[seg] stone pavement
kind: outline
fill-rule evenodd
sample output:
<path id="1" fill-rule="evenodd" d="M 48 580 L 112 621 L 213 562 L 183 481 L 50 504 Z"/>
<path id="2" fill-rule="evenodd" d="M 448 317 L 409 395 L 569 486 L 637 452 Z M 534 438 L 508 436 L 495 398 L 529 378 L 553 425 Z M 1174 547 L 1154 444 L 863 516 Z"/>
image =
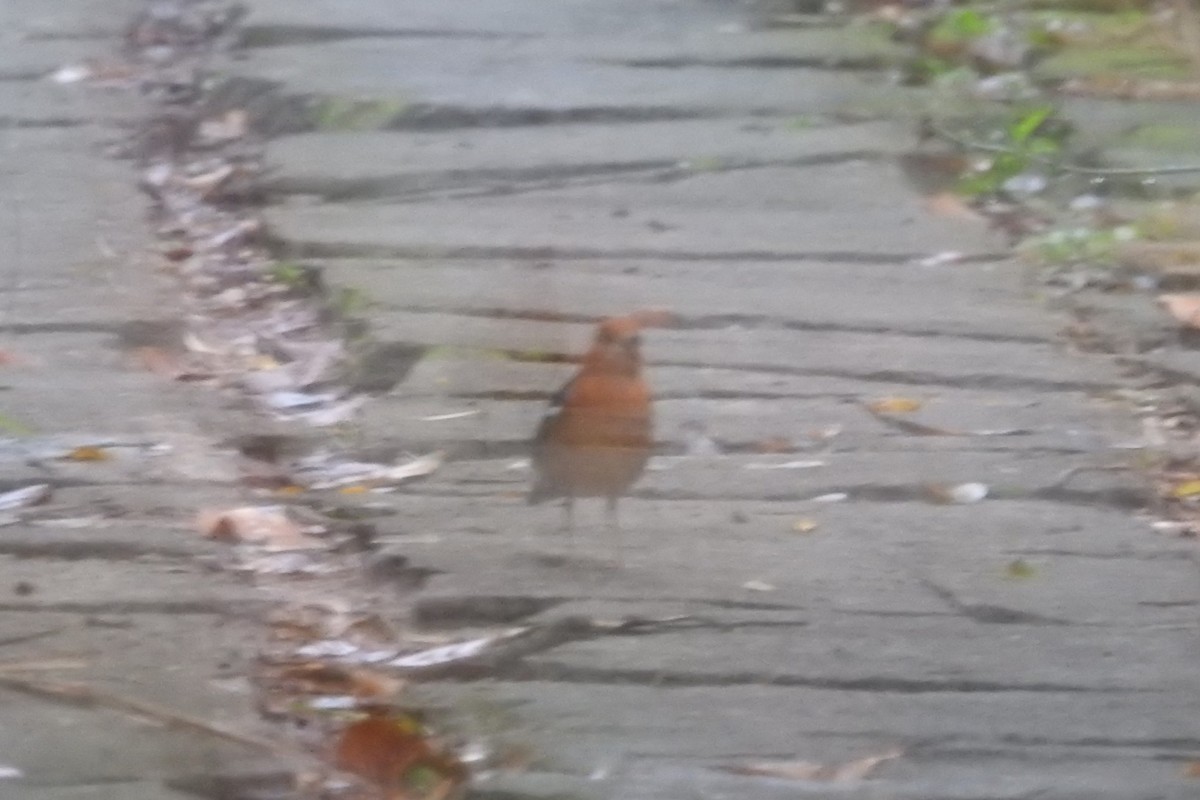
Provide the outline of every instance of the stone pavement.
<path id="1" fill-rule="evenodd" d="M 427 480 L 386 499 L 397 513 L 379 524 L 391 547 L 436 575 L 378 611 L 458 637 L 576 614 L 602 619 L 688 617 L 689 625 L 560 645 L 482 679 L 421 685 L 414 693 L 470 735 L 530 753 L 530 769 L 481 782 L 471 796 L 649 798 L 1193 798 L 1181 766 L 1200 751 L 1195 543 L 1154 534 L 1139 513 L 1147 487 L 1128 473 L 1087 473 L 1064 486 L 1064 469 L 1124 462 L 1138 432 L 1112 361 L 1068 354 L 1056 336 L 1063 321 L 1036 303 L 1023 274 L 979 224 L 929 214 L 897 164 L 912 129 L 895 118 L 915 101 L 871 72 L 896 56 L 889 43 L 838 30 L 775 31 L 747 25 L 743 6 L 714 0 L 481 0 L 458 2 L 249 0 L 242 55 L 223 64 L 213 103 L 247 108 L 270 131 L 275 201 L 266 214 L 280 257 L 310 261 L 365 302 L 374 338 L 424 349 L 425 357 L 365 409 L 360 439 L 381 452 L 450 446 L 458 458 Z M 230 421 L 217 396 L 132 371 L 120 346 L 140 343 L 179 312 L 140 253 L 145 231 L 130 169 L 98 155 L 137 111 L 127 98 L 35 80 L 46 72 L 109 46 L 135 2 L 66 0 L 50 8 L 22 0 L 5 5 L 0 85 L 4 121 L 5 348 L 23 361 L 3 367 L 4 414 L 40 433 L 170 444 L 166 456 L 127 445 L 105 463 L 38 461 L 10 446 L 3 487 L 50 481 L 56 494 L 37 519 L 0 528 L 0 664 L 77 658 L 85 668 L 33 675 L 153 702 L 251 734 L 258 730 L 244 674 L 254 632 L 246 621 L 259 595 L 203 563 L 208 550 L 189 528 L 191 509 L 228 502 L 230 468 L 211 448 Z M 557 509 L 525 506 L 524 442 L 596 316 L 650 305 L 671 307 L 682 324 L 645 336 L 662 454 L 623 508 L 621 536 L 604 531 L 601 508 L 582 506 L 575 538 L 556 535 Z M 196 796 L 199 779 L 254 767 L 252 753 L 101 709 L 80 709 L 0 689 L 0 763 L 24 774 L 0 783 L 0 798 L 152 799 Z M 715 767 L 773 757 L 842 762 L 903 747 L 871 780 L 841 784 L 737 776 Z M 923 400 L 915 419 L 939 429 L 1012 435 L 919 436 L 870 416 L 861 403 L 893 394 Z M 930 503 L 928 485 L 986 482 L 989 498 L 969 506 Z M 722 447 L 721 455 L 685 455 L 693 422 Z M 798 443 L 797 453 L 761 453 L 770 438 Z M 209 787 L 206 798 L 249 800 Z"/>
<path id="2" fill-rule="evenodd" d="M 1087 473 L 1064 485 L 1058 477 L 1073 467 L 1122 463 L 1139 433 L 1112 360 L 1069 354 L 1056 334 L 1066 321 L 1038 304 L 1025 273 L 979 223 L 928 213 L 895 157 L 909 148 L 918 92 L 885 85 L 871 70 L 896 57 L 891 45 L 854 30 L 765 30 L 737 4 L 699 0 L 479 0 L 470 3 L 249 1 L 242 56 L 231 62 L 213 103 L 248 108 L 267 131 L 275 201 L 266 214 L 279 256 L 322 265 L 327 279 L 367 301 L 372 334 L 384 343 L 427 347 L 425 359 L 365 411 L 363 439 L 379 451 L 451 447 L 459 460 L 395 498 L 389 545 L 438 573 L 415 599 L 415 618 L 470 637 L 515 606 L 514 624 L 579 614 L 601 618 L 694 616 L 694 627 L 562 645 L 481 680 L 425 686 L 421 691 L 470 730 L 529 747 L 533 769 L 480 788 L 480 796 L 650 798 L 796 797 L 1142 799 L 1195 797 L 1181 764 L 1200 750 L 1195 544 L 1154 534 L 1138 513 L 1148 488 L 1129 473 Z M 654 305 L 671 308 L 682 324 L 645 335 L 662 455 L 623 507 L 624 532 L 613 537 L 585 505 L 575 539 L 556 537 L 557 510 L 525 507 L 519 460 L 545 400 L 570 370 L 559 356 L 580 352 L 596 317 Z M 868 781 L 843 786 L 736 776 L 713 768 L 750 758 L 846 761 L 899 746 L 906 752 Z M 957 432 L 1013 430 L 1012 435 L 919 436 L 871 417 L 860 403 L 893 394 L 921 399 L 924 424 Z M 991 495 L 974 506 L 930 503 L 928 485 L 985 482 Z M 723 448 L 720 456 L 684 456 L 694 422 Z M 801 453 L 760 454 L 772 438 L 802 444 Z"/>
<path id="3" fill-rule="evenodd" d="M 0 796 L 8 800 L 172 800 L 194 796 L 181 790 L 214 772 L 256 766 L 255 752 L 193 731 L 173 729 L 103 706 L 118 697 L 252 734 L 261 729 L 244 676 L 255 630 L 245 620 L 255 598 L 245 583 L 205 567 L 212 548 L 190 529 L 197 508 L 230 501 L 229 466 L 208 445 L 220 434 L 218 400 L 130 366 L 127 347 L 147 343 L 178 314 L 170 281 L 158 279 L 146 254 L 145 199 L 137 193 L 132 165 L 105 157 L 106 147 L 123 139 L 140 112 L 132 92 L 94 90 L 45 80 L 59 66 L 114 54 L 119 34 L 140 3 L 129 0 L 65 0 L 51 4 L 17 0 L 0 8 L 0 237 L 0 347 L 14 359 L 0 368 L 6 436 L 0 448 L 0 490 L 47 482 L 54 493 L 45 505 L 25 511 L 29 519 L 0 527 L 0 683 L 0 781 Z M 58 701 L 13 690 L 10 680 L 82 685 L 98 703 Z M 100 443 L 110 458 L 104 462 L 58 460 L 76 446 Z M 50 662 L 71 662 L 71 668 L 49 669 Z"/>

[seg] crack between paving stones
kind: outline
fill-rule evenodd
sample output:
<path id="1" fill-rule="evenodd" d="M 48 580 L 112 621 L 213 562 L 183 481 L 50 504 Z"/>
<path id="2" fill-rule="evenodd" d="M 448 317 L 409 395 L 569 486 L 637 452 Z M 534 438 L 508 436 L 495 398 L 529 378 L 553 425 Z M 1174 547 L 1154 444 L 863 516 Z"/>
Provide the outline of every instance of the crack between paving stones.
<path id="1" fill-rule="evenodd" d="M 910 264 L 926 257 L 930 253 L 870 253 L 844 250 L 783 252 L 767 250 L 711 251 L 661 250 L 638 248 L 614 249 L 584 248 L 563 248 L 552 246 L 442 246 L 438 245 L 416 246 L 314 241 L 281 237 L 267 228 L 263 242 L 279 258 L 447 261 L 480 260 L 531 261 L 535 268 L 547 267 L 552 261 L 597 260 L 743 263 L 818 262 L 826 264 L 885 265 Z M 1007 260 L 1010 256 L 1004 253 L 985 252 L 965 255 L 956 263 L 967 264 L 989 264 Z"/>
<path id="2" fill-rule="evenodd" d="M 813 167 L 879 160 L 885 155 L 877 151 L 849 151 L 800 158 L 759 161 L 695 169 L 673 160 L 534 168 L 523 170 L 493 170 L 451 171 L 427 174 L 436 179 L 433 186 L 403 189 L 404 182 L 419 183 L 423 175 L 392 176 L 364 179 L 301 179 L 281 180 L 269 187 L 272 192 L 287 195 L 317 196 L 328 202 L 357 202 L 362 205 L 389 204 L 410 204 L 433 200 L 518 196 L 566 188 L 655 183 L 676 183 L 712 174 L 784 167 Z M 480 181 L 496 181 L 495 185 L 471 185 Z M 456 179 L 461 181 L 461 185 L 452 185 Z"/>
<path id="3" fill-rule="evenodd" d="M 487 680 L 519 682 L 552 682 L 572 684 L 633 684 L 667 689 L 718 686 L 770 686 L 878 693 L 913 694 L 947 693 L 954 694 L 999 693 L 1154 693 L 1153 689 L 1113 686 L 1089 686 L 1048 682 L 1014 683 L 997 681 L 879 677 L 845 678 L 775 675 L 755 672 L 701 673 L 652 669 L 587 667 L 540 659 L 535 663 L 523 662 L 487 673 Z M 450 676 L 441 679 L 471 681 L 470 677 L 458 678 Z"/>
<path id="4" fill-rule="evenodd" d="M 767 314 L 690 314 L 674 312 L 669 328 L 673 330 L 719 330 L 735 327 L 744 330 L 786 330 L 791 331 L 880 335 L 922 339 L 943 339 L 1043 346 L 1053 344 L 1054 340 L 1043 336 L 972 331 L 939 330 L 926 328 L 906 329 L 883 325 L 851 324 L 809 321 Z M 483 308 L 466 306 L 411 304 L 380 304 L 388 311 L 412 314 L 436 314 L 500 320 L 517 320 L 595 325 L 603 318 L 590 314 L 574 314 L 532 309 Z M 392 344 L 405 345 L 410 343 L 398 341 Z"/>

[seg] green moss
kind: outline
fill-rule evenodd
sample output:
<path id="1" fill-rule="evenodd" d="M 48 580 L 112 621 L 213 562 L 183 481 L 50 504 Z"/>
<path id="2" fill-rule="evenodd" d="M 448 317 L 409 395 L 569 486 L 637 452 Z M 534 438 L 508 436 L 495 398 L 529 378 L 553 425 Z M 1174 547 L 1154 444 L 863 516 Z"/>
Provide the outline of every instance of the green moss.
<path id="1" fill-rule="evenodd" d="M 406 101 L 399 99 L 372 99 L 333 96 L 323 98 L 317 102 L 312 114 L 313 125 L 320 131 L 358 131 L 383 129 L 403 115 L 410 105 Z"/>

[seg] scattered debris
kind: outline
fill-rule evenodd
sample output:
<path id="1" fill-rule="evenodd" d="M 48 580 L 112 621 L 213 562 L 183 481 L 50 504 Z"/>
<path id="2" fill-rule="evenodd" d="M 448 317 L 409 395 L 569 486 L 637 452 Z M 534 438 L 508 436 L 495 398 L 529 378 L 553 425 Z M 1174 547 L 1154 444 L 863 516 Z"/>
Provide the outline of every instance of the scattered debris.
<path id="1" fill-rule="evenodd" d="M 757 470 L 779 470 L 808 469 L 821 467 L 826 465 L 826 462 L 819 460 L 794 460 L 778 463 L 768 463 L 752 462 L 744 465 L 744 469 Z"/>
<path id="2" fill-rule="evenodd" d="M 911 413 L 920 409 L 923 405 L 922 401 L 906 397 L 892 396 L 873 401 L 866 404 L 867 409 L 876 415 L 885 414 L 894 414 Z"/>
<path id="3" fill-rule="evenodd" d="M 443 800 L 450 797 L 467 779 L 467 770 L 461 761 L 433 739 L 419 718 L 410 712 L 375 709 L 369 709 L 364 717 L 352 723 L 342 731 L 334 748 L 334 762 L 337 767 L 366 780 L 387 792 L 387 797 L 397 800 Z"/>
<path id="4" fill-rule="evenodd" d="M 969 482 L 955 485 L 937 484 L 932 484 L 925 487 L 926 495 L 932 502 L 940 504 L 971 504 L 979 502 L 986 498 L 989 492 L 987 484 L 976 482 Z"/>
<path id="5" fill-rule="evenodd" d="M 804 518 L 793 523 L 792 528 L 793 531 L 800 534 L 808 534 L 814 532 L 819 526 L 815 520 Z"/>
<path id="6" fill-rule="evenodd" d="M 1184 327 L 1194 329 L 1200 329 L 1200 294 L 1163 294 L 1158 297 L 1158 303 L 1170 313 L 1172 317 Z"/>
<path id="7" fill-rule="evenodd" d="M 880 764 L 900 757 L 904 751 L 897 749 L 892 749 L 879 754 L 865 757 L 841 764 L 822 764 L 803 760 L 783 761 L 760 761 L 722 766 L 721 770 L 740 775 L 807 781 L 842 783 L 864 780 L 877 770 Z"/>
<path id="8" fill-rule="evenodd" d="M 311 489 L 324 489 L 359 486 L 368 486 L 379 488 L 394 486 L 407 481 L 425 477 L 438 470 L 444 462 L 446 455 L 443 451 L 436 451 L 396 464 L 387 464 L 351 461 L 343 461 L 327 453 L 320 453 L 301 460 L 295 467 L 292 474 L 294 480 Z"/>
<path id="9" fill-rule="evenodd" d="M 0 511 L 8 511 L 41 504 L 47 502 L 53 493 L 50 484 L 43 483 L 28 486 L 0 494 Z"/>
<path id="10" fill-rule="evenodd" d="M 219 511 L 203 511 L 197 519 L 198 528 L 206 537 L 230 542 L 255 544 L 272 551 L 317 549 L 326 547 L 321 541 L 310 535 L 312 528 L 306 529 L 291 519 L 284 508 L 280 506 L 263 507 L 245 507 Z"/>

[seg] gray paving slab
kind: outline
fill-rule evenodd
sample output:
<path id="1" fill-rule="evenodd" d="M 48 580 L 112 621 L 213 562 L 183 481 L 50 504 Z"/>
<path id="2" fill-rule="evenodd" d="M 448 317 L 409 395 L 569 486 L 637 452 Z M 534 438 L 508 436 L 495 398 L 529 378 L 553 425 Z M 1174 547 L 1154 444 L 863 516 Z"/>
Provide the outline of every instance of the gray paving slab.
<path id="1" fill-rule="evenodd" d="M 692 626 L 564 643 L 476 679 L 415 689 L 470 734 L 529 744 L 536 763 L 477 790 L 540 797 L 672 798 L 781 797 L 1145 799 L 1189 796 L 1179 768 L 1199 747 L 1195 661 L 1196 558 L 1193 543 L 1152 531 L 1154 491 L 1138 473 L 1107 470 L 1060 482 L 1067 469 L 1136 463 L 1137 421 L 1113 394 L 1125 378 L 1118 360 L 1074 355 L 1055 336 L 1068 320 L 1036 302 L 1020 265 L 997 257 L 1003 244 L 979 222 L 932 214 L 894 155 L 908 146 L 901 127 L 845 123 L 846 108 L 870 107 L 908 117 L 912 99 L 859 69 L 820 69 L 831 40 L 758 31 L 738 3 L 593 0 L 548 5 L 530 2 L 301 4 L 254 0 L 244 59 L 227 64 L 229 80 L 313 103 L 386 100 L 390 132 L 327 129 L 270 143 L 276 202 L 265 214 L 280 257 L 317 260 L 330 284 L 358 291 L 372 338 L 425 347 L 417 367 L 365 407 L 357 434 L 362 448 L 389 452 L 442 446 L 457 456 L 435 474 L 392 493 L 338 500 L 391 512 L 377 522 L 384 545 L 431 572 L 416 584 L 369 572 L 364 581 L 383 612 L 414 628 L 467 638 L 576 613 L 598 619 L 688 617 Z M 621 529 L 606 529 L 601 502 L 581 503 L 575 535 L 559 534 L 559 509 L 524 505 L 529 469 L 518 461 L 544 398 L 570 370 L 562 358 L 580 353 L 597 316 L 652 305 L 673 309 L 681 326 L 645 334 L 664 450 L 680 451 L 684 423 L 695 418 L 747 451 L 700 458 L 660 454 L 621 507 Z M 734 760 L 797 757 L 835 763 L 898 745 L 906 753 L 869 780 L 843 785 L 738 777 L 717 768 Z M 915 418 L 937 426 L 1032 428 L 1016 437 L 913 437 L 869 417 L 854 402 L 889 392 L 925 400 Z M 844 433 L 796 454 L 753 454 L 754 441 L 773 434 L 801 440 L 835 423 Z M 928 483 L 986 482 L 990 497 L 969 506 L 931 503 Z M 969 257 L 921 267 L 920 259 L 952 250 Z M 441 110 L 420 132 L 414 109 Z"/>
<path id="2" fill-rule="evenodd" d="M 584 188 L 548 189 L 494 199 L 435 200 L 417 205 L 360 204 L 282 207 L 266 215 L 273 233 L 300 255 L 466 255 L 479 253 L 653 258 L 659 256 L 737 260 L 763 256 L 787 259 L 844 253 L 844 259 L 883 257 L 905 261 L 952 250 L 975 254 L 992 252 L 997 243 L 978 228 L 928 214 L 917 196 L 905 187 L 899 170 L 869 162 L 798 168 L 776 168 L 733 173 L 702 173 L 680 182 L 644 185 L 609 184 Z M 865 239 L 858 229 L 862 213 L 872 213 L 878 235 Z M 819 197 L 797 188 L 817 182 L 830 188 Z"/>
<path id="3" fill-rule="evenodd" d="M 127 326 L 138 320 L 164 320 L 181 313 L 141 255 L 148 241 L 143 209 L 129 165 L 104 158 L 104 149 L 127 134 L 118 124 L 140 113 L 131 95 L 31 79 L 47 67 L 110 55 L 117 44 L 111 35 L 122 29 L 139 3 L 97 0 L 49 4 L 8 2 L 0 14 L 5 36 L 21 42 L 4 52 L 0 84 L 0 243 L 0 347 L 15 360 L 3 368 L 5 435 L 0 451 L 6 489 L 45 481 L 55 492 L 32 518 L 0 528 L 0 656 L 5 678 L 83 689 L 81 698 L 54 698 L 7 684 L 0 691 L 0 764 L 19 773 L 0 779 L 0 796 L 17 800 L 179 800 L 186 796 L 169 785 L 177 776 L 259 765 L 261 754 L 171 722 L 173 713 L 252 734 L 264 733 L 251 709 L 244 671 L 257 629 L 249 622 L 255 607 L 246 586 L 204 566 L 215 555 L 189 528 L 198 507 L 230 503 L 229 466 L 210 446 L 218 431 L 203 428 L 219 411 L 215 398 L 194 397 L 131 365 L 121 343 Z M 162 445 L 158 456 L 117 448 L 106 462 L 61 462 L 39 453 L 58 440 L 60 455 L 76 444 L 121 441 Z M 157 720 L 105 707 L 108 697 L 155 704 L 165 711 Z M 49 669 L 46 661 L 65 659 L 75 668 Z"/>

